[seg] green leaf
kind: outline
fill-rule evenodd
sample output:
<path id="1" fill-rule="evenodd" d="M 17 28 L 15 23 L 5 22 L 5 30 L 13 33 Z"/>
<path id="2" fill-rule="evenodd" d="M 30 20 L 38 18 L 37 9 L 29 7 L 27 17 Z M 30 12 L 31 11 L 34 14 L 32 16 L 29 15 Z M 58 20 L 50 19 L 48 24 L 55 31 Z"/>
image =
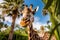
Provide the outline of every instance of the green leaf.
<path id="1" fill-rule="evenodd" d="M 56 25 L 51 32 L 49 39 L 50 40 L 51 37 L 54 32 L 60 25 L 60 23 Z"/>

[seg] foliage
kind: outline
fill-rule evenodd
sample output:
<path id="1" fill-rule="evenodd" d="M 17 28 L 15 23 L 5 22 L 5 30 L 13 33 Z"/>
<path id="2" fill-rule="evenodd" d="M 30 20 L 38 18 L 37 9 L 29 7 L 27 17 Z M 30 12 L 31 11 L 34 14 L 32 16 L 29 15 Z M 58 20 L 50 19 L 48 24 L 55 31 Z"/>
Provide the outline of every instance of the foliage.
<path id="1" fill-rule="evenodd" d="M 2 14 L 4 17 L 4 14 L 9 14 L 6 16 L 12 16 L 13 14 L 14 9 L 15 10 L 17 11 L 18 15 L 18 18 L 20 14 L 19 10 L 20 11 L 24 2 L 23 0 L 4 0 L 4 2 L 2 3 L 0 3 L 1 8 L 0 6 L 1 9 L 2 7 Z M 16 10 L 16 9 L 17 9 L 18 10 Z"/>
<path id="2" fill-rule="evenodd" d="M 13 40 L 28 40 L 28 36 L 25 31 L 26 30 L 23 29 L 19 30 L 15 30 L 13 36 Z M 0 32 L 0 40 L 8 40 L 9 33 L 10 29 L 10 27 L 8 27 L 6 31 L 2 32 Z M 24 30 L 24 31 L 23 32 L 23 30 Z"/>
<path id="3" fill-rule="evenodd" d="M 59 10 L 60 10 L 60 5 L 59 6 L 60 2 L 59 2 L 60 0 L 46 0 L 47 1 L 43 0 L 44 3 L 45 3 L 45 6 L 44 9 L 45 9 L 49 11 L 49 15 L 50 15 L 50 20 L 52 22 L 52 26 L 51 27 L 52 28 L 52 31 L 54 28 L 55 30 L 53 31 L 55 33 L 57 40 L 60 40 L 60 32 L 59 29 L 60 27 L 57 24 L 59 24 L 60 23 L 60 11 Z M 57 25 L 57 26 L 56 25 Z M 56 27 L 55 26 L 56 26 Z M 57 27 L 58 26 L 58 27 Z"/>
<path id="4" fill-rule="evenodd" d="M 5 18 L 1 16 L 3 15 L 0 14 L 0 30 L 3 26 L 7 28 L 8 25 L 6 24 L 4 24 Z"/>

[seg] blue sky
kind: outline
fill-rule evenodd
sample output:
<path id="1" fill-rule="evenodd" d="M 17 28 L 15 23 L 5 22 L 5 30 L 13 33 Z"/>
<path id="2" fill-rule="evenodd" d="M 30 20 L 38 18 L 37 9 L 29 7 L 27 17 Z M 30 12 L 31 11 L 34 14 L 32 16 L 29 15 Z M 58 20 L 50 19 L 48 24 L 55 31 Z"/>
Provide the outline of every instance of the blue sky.
<path id="1" fill-rule="evenodd" d="M 42 10 L 44 6 L 44 2 L 43 4 L 42 0 L 25 0 L 25 5 L 26 3 L 29 7 L 30 4 L 33 4 L 34 9 L 35 8 L 38 6 L 39 6 L 39 10 L 37 11 L 35 15 L 37 17 L 41 19 L 38 21 L 44 24 L 45 23 L 46 25 L 46 23 L 49 19 L 49 15 L 43 16 L 42 14 Z"/>

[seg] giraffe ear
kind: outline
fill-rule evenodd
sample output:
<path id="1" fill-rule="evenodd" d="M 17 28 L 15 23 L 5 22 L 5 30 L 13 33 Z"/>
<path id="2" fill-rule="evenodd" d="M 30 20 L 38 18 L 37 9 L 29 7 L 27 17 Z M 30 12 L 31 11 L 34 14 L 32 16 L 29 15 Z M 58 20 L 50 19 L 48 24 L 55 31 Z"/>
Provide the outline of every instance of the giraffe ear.
<path id="1" fill-rule="evenodd" d="M 39 6 L 37 6 L 36 10 L 35 8 L 36 12 L 37 12 L 39 8 Z"/>

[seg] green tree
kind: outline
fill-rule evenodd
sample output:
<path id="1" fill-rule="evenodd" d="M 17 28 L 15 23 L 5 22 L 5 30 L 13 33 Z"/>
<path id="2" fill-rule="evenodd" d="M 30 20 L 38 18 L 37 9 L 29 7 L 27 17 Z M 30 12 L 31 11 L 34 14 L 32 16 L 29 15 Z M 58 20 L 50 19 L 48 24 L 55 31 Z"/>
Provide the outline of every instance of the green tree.
<path id="1" fill-rule="evenodd" d="M 0 29 L 3 27 L 5 19 L 1 16 L 3 15 L 0 15 Z"/>
<path id="2" fill-rule="evenodd" d="M 50 20 L 52 22 L 52 26 L 51 27 L 52 29 L 57 29 L 53 31 L 55 33 L 55 36 L 56 36 L 57 40 L 60 40 L 60 31 L 59 30 L 60 27 L 57 27 L 60 22 L 60 11 L 59 11 L 60 10 L 60 5 L 59 4 L 60 4 L 60 2 L 59 2 L 60 0 L 42 0 L 45 3 L 45 7 L 44 8 L 45 10 L 43 14 L 46 14 L 46 10 L 48 10 L 49 11 L 49 15 L 50 15 Z M 57 25 L 57 26 L 56 25 Z M 57 28 L 56 27 L 57 27 Z"/>
<path id="3" fill-rule="evenodd" d="M 8 16 L 12 16 L 12 22 L 11 29 L 8 40 L 12 40 L 13 36 L 14 27 L 15 23 L 15 21 L 18 15 L 20 15 L 19 11 L 24 1 L 22 0 L 3 0 L 6 2 L 1 3 L 1 7 L 0 8 L 4 9 L 2 11 L 2 13 L 3 17 L 6 12 L 8 15 Z M 2 4 L 3 4 L 3 5 L 2 6 Z"/>

